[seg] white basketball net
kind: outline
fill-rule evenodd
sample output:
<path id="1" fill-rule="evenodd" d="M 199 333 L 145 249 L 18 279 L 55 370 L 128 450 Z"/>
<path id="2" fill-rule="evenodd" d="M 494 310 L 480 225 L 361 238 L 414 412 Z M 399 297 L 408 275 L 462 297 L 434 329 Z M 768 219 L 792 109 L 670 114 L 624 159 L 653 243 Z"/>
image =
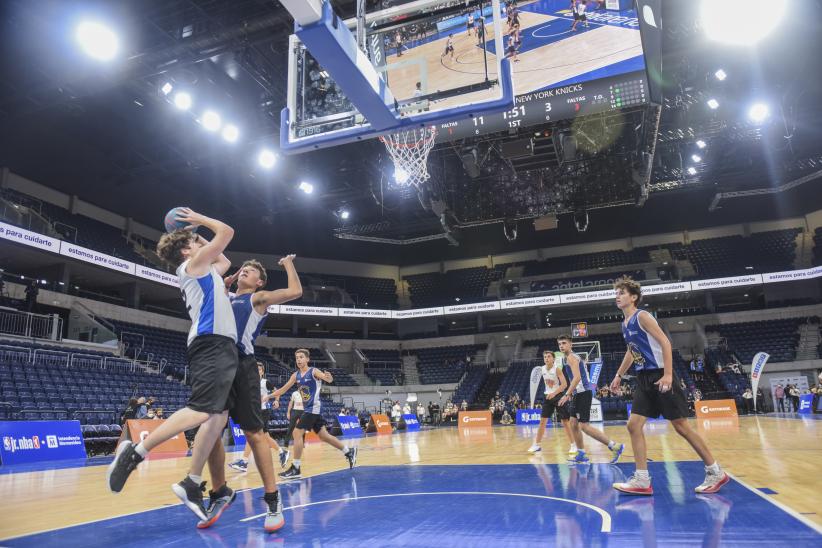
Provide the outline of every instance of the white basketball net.
<path id="1" fill-rule="evenodd" d="M 427 168 L 428 156 L 434 145 L 436 136 L 436 126 L 413 128 L 389 135 L 381 136 L 380 139 L 385 145 L 392 158 L 395 168 L 394 176 L 397 183 L 404 186 L 409 185 L 420 185 L 430 178 Z"/>

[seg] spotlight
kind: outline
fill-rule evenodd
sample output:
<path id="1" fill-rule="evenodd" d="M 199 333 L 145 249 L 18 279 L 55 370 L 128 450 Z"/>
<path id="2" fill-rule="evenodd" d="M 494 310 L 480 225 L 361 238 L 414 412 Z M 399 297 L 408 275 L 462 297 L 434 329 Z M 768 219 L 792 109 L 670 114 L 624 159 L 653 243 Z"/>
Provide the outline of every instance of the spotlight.
<path id="1" fill-rule="evenodd" d="M 297 188 L 307 194 L 311 194 L 313 192 L 314 188 L 312 184 L 304 181 L 301 181 Z"/>
<path id="2" fill-rule="evenodd" d="M 396 168 L 394 173 L 394 177 L 397 183 L 401 184 L 405 184 L 408 180 L 409 176 L 408 172 L 403 169 L 404 168 Z"/>
<path id="3" fill-rule="evenodd" d="M 177 92 L 174 98 L 174 103 L 177 108 L 181 110 L 188 110 L 192 105 L 192 98 L 188 93 L 184 92 Z"/>
<path id="4" fill-rule="evenodd" d="M 258 158 L 258 162 L 263 168 L 267 169 L 271 169 L 275 164 L 277 160 L 277 155 L 270 150 L 264 149 L 259 153 Z"/>
<path id="5" fill-rule="evenodd" d="M 714 40 L 730 44 L 741 45 L 751 45 L 765 37 L 776 27 L 786 11 L 787 0 L 748 0 L 742 10 L 732 2 L 718 2 L 714 0 L 703 0 L 701 6 L 701 22 L 707 36 Z"/>
<path id="6" fill-rule="evenodd" d="M 201 122 L 203 126 L 206 130 L 214 132 L 220 128 L 221 124 L 221 120 L 219 114 L 213 111 L 209 110 L 204 112 L 201 118 Z"/>
<path id="7" fill-rule="evenodd" d="M 350 215 L 350 212 L 347 210 L 342 210 L 340 213 L 340 218 L 344 220 L 345 220 L 349 219 Z"/>
<path id="8" fill-rule="evenodd" d="M 697 172 L 696 168 L 695 168 L 692 166 L 688 168 L 687 171 L 689 175 L 695 175 Z"/>
<path id="9" fill-rule="evenodd" d="M 762 122 L 768 117 L 769 113 L 769 109 L 767 105 L 763 103 L 754 103 L 748 111 L 748 115 L 751 120 L 755 122 Z"/>
<path id="10" fill-rule="evenodd" d="M 167 82 L 166 81 L 160 89 L 161 91 L 164 95 L 168 95 L 173 89 L 173 87 L 171 83 Z"/>
<path id="11" fill-rule="evenodd" d="M 715 110 L 719 107 L 719 103 L 716 99 L 712 98 L 707 101 L 707 103 L 708 107 Z"/>
<path id="12" fill-rule="evenodd" d="M 701 140 L 697 140 L 695 144 L 699 149 L 703 149 L 707 146 L 706 145 L 705 141 L 700 139 Z"/>
<path id="13" fill-rule="evenodd" d="M 690 158 L 694 161 L 692 162 L 698 163 L 702 161 L 702 157 L 696 154 L 695 154 Z"/>
<path id="14" fill-rule="evenodd" d="M 117 53 L 119 48 L 118 39 L 112 30 L 98 22 L 90 21 L 84 21 L 79 24 L 76 30 L 76 39 L 86 54 L 95 59 L 103 61 L 108 61 L 114 58 Z"/>
<path id="15" fill-rule="evenodd" d="M 229 124 L 224 127 L 222 134 L 222 138 L 226 141 L 231 143 L 236 142 L 239 136 L 239 130 L 235 125 Z"/>
<path id="16" fill-rule="evenodd" d="M 722 69 L 718 69 L 714 74 L 717 80 L 721 81 L 725 80 L 727 76 L 726 72 Z"/>

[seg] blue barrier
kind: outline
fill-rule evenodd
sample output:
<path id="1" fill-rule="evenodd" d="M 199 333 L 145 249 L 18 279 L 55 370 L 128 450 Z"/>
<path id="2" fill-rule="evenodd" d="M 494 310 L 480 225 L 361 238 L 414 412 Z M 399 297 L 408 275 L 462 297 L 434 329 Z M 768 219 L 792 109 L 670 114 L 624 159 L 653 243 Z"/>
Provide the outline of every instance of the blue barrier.
<path id="1" fill-rule="evenodd" d="M 406 431 L 420 431 L 420 425 L 417 416 L 413 414 L 402 414 L 402 419 L 406 426 Z"/>
<path id="2" fill-rule="evenodd" d="M 230 417 L 229 422 L 230 432 L 232 436 L 233 440 L 235 446 L 245 446 L 246 442 L 246 437 L 242 428 L 235 423 Z"/>
<path id="3" fill-rule="evenodd" d="M 2 447 L 0 447 L 0 462 L 4 465 L 82 458 L 87 458 L 79 421 L 0 421 L 0 437 L 2 437 Z"/>
<path id="4" fill-rule="evenodd" d="M 518 409 L 516 416 L 516 425 L 538 424 L 540 420 L 541 414 L 541 409 Z"/>
<path id="5" fill-rule="evenodd" d="M 354 436 L 361 437 L 363 433 L 358 417 L 352 416 L 337 416 L 340 425 L 342 436 Z"/>
<path id="6" fill-rule="evenodd" d="M 806 394 L 800 396 L 799 403 L 799 408 L 797 412 L 800 414 L 811 414 L 813 411 L 812 404 L 813 406 L 813 394 Z"/>

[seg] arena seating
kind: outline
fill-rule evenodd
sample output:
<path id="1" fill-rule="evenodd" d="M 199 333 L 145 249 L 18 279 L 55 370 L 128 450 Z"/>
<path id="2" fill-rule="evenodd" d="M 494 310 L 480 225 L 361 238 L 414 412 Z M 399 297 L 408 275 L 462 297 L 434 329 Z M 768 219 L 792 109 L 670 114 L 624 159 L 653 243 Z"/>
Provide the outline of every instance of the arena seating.
<path id="1" fill-rule="evenodd" d="M 165 374 L 170 374 L 179 379 L 183 378 L 187 361 L 187 333 L 114 320 L 109 320 L 115 327 L 117 333 L 123 343 L 127 344 L 127 355 L 132 358 L 158 362 L 165 358 L 166 362 L 161 372 Z"/>
<path id="2" fill-rule="evenodd" d="M 741 363 L 750 364 L 755 354 L 760 351 L 770 353 L 770 362 L 777 362 L 794 361 L 796 354 L 796 349 L 799 339 L 798 326 L 808 318 L 792 318 L 785 319 L 705 326 L 705 331 L 710 332 L 715 332 L 726 339 L 728 347 L 732 350 Z"/>
<path id="3" fill-rule="evenodd" d="M 425 307 L 439 305 L 481 301 L 487 299 L 486 292 L 489 284 L 493 281 L 501 279 L 504 274 L 507 265 L 501 265 L 493 269 L 482 267 L 477 267 L 451 270 L 443 274 L 439 273 L 428 273 L 406 276 L 405 279 L 408 283 L 412 303 L 417 307 Z"/>
<path id="4" fill-rule="evenodd" d="M 472 356 L 479 350 L 484 349 L 487 345 L 472 345 L 445 347 L 438 347 L 426 349 L 420 349 L 416 351 L 419 376 L 422 384 L 434 384 L 457 383 L 465 372 L 466 366 L 466 357 Z"/>
<path id="5" fill-rule="evenodd" d="M 531 261 L 524 263 L 524 277 L 601 268 L 610 268 L 633 264 L 637 264 L 650 262 L 650 257 L 647 248 L 640 248 L 630 251 L 617 250 L 553 258 L 543 261 Z"/>
<path id="6" fill-rule="evenodd" d="M 820 227 L 815 229 L 813 239 L 814 243 L 813 252 L 813 261 L 812 266 L 818 266 L 822 265 L 822 227 Z"/>
<path id="7" fill-rule="evenodd" d="M 107 224 L 85 216 L 71 213 L 65 209 L 45 201 L 41 201 L 10 189 L 3 189 L 2 197 L 12 202 L 31 205 L 33 201 L 41 205 L 41 215 L 50 221 L 54 229 L 67 241 L 139 264 L 153 266 L 137 253 L 125 237 L 122 231 Z"/>
<path id="8" fill-rule="evenodd" d="M 474 403 L 478 391 L 488 374 L 488 368 L 483 366 L 469 367 L 467 373 L 456 389 L 451 399 L 456 405 L 460 405 L 465 400 L 469 405 Z"/>
<path id="9" fill-rule="evenodd" d="M 292 302 L 296 304 L 331 305 L 341 307 L 352 306 L 352 303 L 343 301 L 342 295 L 336 289 L 344 290 L 350 297 L 354 306 L 360 306 L 381 309 L 397 309 L 396 283 L 394 279 L 349 276 L 302 272 L 298 263 L 297 267 L 304 290 L 304 297 Z M 268 287 L 272 289 L 287 286 L 287 275 L 283 269 L 267 270 L 268 280 Z M 320 290 L 312 294 L 312 298 L 308 300 L 305 290 L 310 287 Z"/>

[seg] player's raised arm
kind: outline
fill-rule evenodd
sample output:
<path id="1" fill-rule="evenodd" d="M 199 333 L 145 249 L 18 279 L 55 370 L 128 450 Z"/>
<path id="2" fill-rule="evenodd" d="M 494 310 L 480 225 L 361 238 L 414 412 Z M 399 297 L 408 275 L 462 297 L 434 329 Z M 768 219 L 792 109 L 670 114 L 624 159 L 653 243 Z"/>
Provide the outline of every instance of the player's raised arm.
<path id="1" fill-rule="evenodd" d="M 181 208 L 180 213 L 175 220 L 188 223 L 193 227 L 204 226 L 214 232 L 214 238 L 210 241 L 198 235 L 198 241 L 202 246 L 191 255 L 187 269 L 188 274 L 194 276 L 202 276 L 208 272 L 213 263 L 221 276 L 230 268 L 230 261 L 222 254 L 233 238 L 234 234 L 234 229 L 225 223 L 198 213 L 188 208 Z"/>
<path id="2" fill-rule="evenodd" d="M 333 376 L 330 372 L 326 371 L 321 371 L 315 368 L 314 367 L 313 373 L 314 377 L 327 383 L 333 383 Z"/>
<path id="3" fill-rule="evenodd" d="M 254 307 L 267 307 L 271 305 L 280 304 L 300 298 L 302 295 L 302 286 L 294 264 L 295 254 L 290 254 L 280 260 L 278 264 L 284 267 L 287 272 L 287 288 L 270 291 L 259 291 L 253 296 Z"/>
<path id="4" fill-rule="evenodd" d="M 286 393 L 291 386 L 293 386 L 296 381 L 296 373 L 292 373 L 292 374 L 288 381 L 281 387 L 270 394 L 271 398 L 279 398 L 282 394 Z"/>

